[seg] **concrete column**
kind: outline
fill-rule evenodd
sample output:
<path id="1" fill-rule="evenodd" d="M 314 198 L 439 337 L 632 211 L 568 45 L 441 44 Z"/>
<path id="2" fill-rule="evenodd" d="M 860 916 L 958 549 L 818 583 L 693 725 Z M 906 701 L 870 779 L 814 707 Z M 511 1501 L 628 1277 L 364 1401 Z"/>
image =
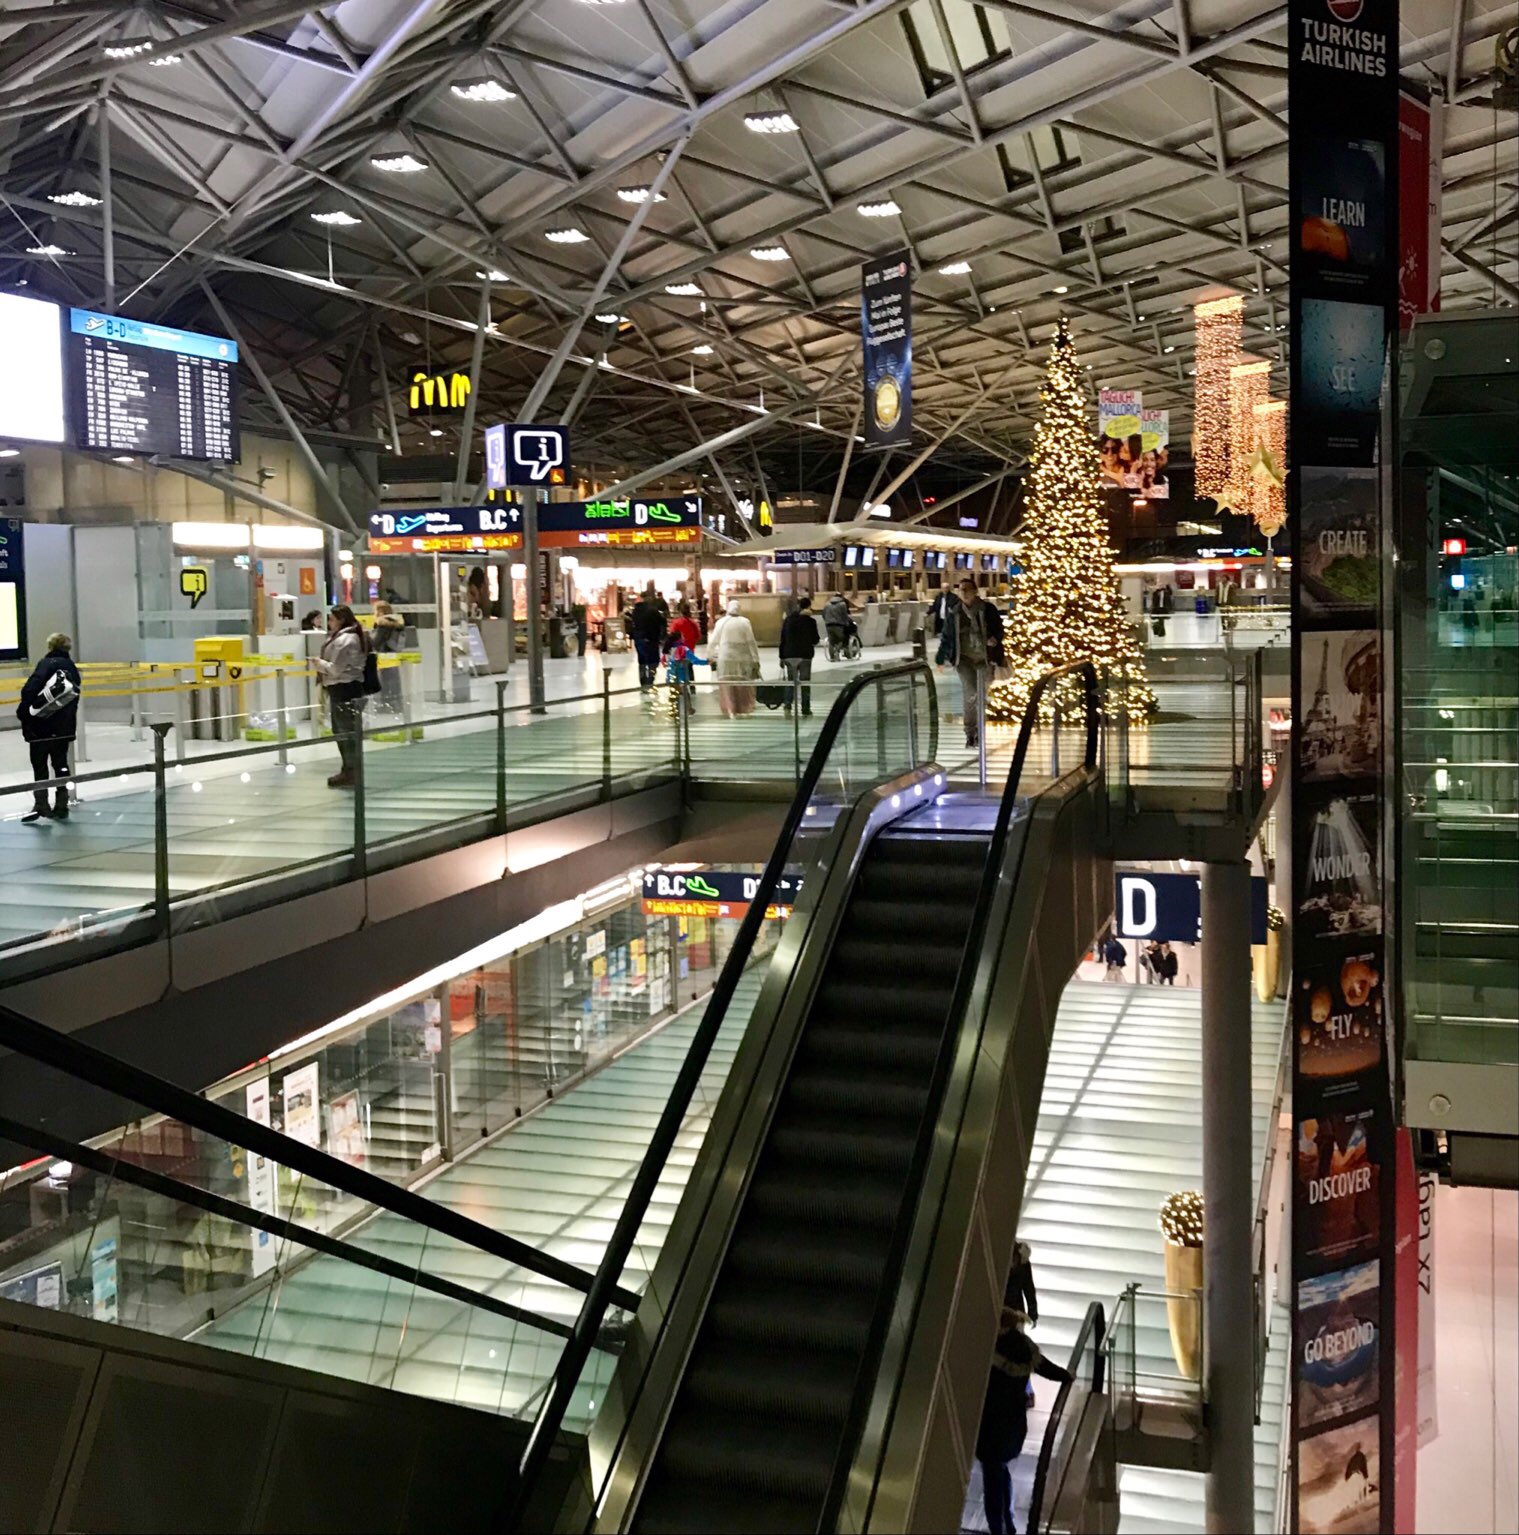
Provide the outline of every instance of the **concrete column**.
<path id="1" fill-rule="evenodd" d="M 1206 1386 L 1212 1453 L 1206 1488 L 1206 1526 L 1211 1535 L 1254 1528 L 1254 1324 L 1251 1245 L 1254 1213 L 1250 1023 L 1251 995 L 1249 868 L 1243 859 L 1236 862 L 1205 864 L 1202 882 L 1202 1004 L 1204 1247 Z"/>

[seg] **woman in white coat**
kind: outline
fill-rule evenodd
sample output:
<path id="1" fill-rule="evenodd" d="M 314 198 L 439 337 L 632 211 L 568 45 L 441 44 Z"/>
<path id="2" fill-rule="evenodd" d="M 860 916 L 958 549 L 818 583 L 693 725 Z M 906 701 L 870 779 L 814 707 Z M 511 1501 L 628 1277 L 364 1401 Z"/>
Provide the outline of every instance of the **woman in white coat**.
<path id="1" fill-rule="evenodd" d="M 761 675 L 759 650 L 751 623 L 741 612 L 737 601 L 729 601 L 725 616 L 713 630 L 709 640 L 709 652 L 719 689 L 719 703 L 723 713 L 729 717 L 748 716 L 755 708 L 755 683 Z"/>

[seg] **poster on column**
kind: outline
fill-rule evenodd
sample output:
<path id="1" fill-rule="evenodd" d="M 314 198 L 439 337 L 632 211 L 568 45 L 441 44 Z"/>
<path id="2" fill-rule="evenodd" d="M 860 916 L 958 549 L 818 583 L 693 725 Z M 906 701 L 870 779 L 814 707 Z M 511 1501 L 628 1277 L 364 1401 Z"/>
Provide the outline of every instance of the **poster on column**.
<path id="1" fill-rule="evenodd" d="M 248 1203 L 255 1210 L 267 1215 L 276 1214 L 276 1168 L 270 1160 L 253 1150 L 247 1150 Z M 249 1084 L 245 1092 L 246 1115 L 252 1121 L 267 1128 L 271 1125 L 269 1079 L 265 1077 Z M 250 1232 L 252 1276 L 257 1277 L 273 1267 L 276 1259 L 275 1238 L 268 1232 L 252 1228 Z"/>
<path id="2" fill-rule="evenodd" d="M 1142 455 L 1142 393 L 1137 390 L 1102 389 L 1098 396 L 1098 444 L 1100 473 L 1106 485 L 1131 489 L 1137 485 L 1139 461 Z"/>
<path id="3" fill-rule="evenodd" d="M 1141 457 L 1139 465 L 1137 491 L 1148 499 L 1168 499 L 1170 494 L 1168 467 L 1170 434 L 1168 409 L 1145 409 L 1141 413 Z"/>
<path id="4" fill-rule="evenodd" d="M 863 265 L 861 309 L 862 326 L 865 436 L 867 447 L 883 448 L 909 443 L 912 429 L 912 305 L 910 253 L 904 249 Z"/>
<path id="5" fill-rule="evenodd" d="M 1388 656 L 1384 554 L 1388 515 L 1380 472 L 1390 344 L 1398 303 L 1400 162 L 1396 0 L 1289 0 L 1289 199 L 1293 473 L 1288 479 L 1293 591 L 1292 913 L 1294 969 L 1291 998 L 1295 1126 L 1292 1201 L 1294 1345 L 1291 1368 L 1292 1528 L 1300 1533 L 1392 1530 L 1402 1528 L 1394 1363 L 1399 1356 L 1396 1179 L 1390 1080 L 1393 984 L 1386 971 L 1390 872 L 1385 864 L 1390 745 L 1385 727 Z"/>

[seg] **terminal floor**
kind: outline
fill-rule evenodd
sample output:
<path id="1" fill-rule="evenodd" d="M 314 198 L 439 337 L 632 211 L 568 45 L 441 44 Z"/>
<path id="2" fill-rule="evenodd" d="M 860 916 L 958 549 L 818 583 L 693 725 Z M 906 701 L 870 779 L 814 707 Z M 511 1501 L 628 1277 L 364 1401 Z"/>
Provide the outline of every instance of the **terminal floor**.
<path id="1" fill-rule="evenodd" d="M 1128 1283 L 1164 1290 L 1164 1259 L 1156 1213 L 1167 1193 L 1201 1186 L 1201 1002 L 1196 989 L 1071 981 L 1061 997 L 1018 1235 L 1031 1246 L 1041 1321 L 1031 1336 L 1058 1363 L 1064 1364 L 1090 1302 L 1101 1301 L 1108 1312 Z M 1130 1466 L 1120 1468 L 1121 1535 L 1183 1535 L 1204 1529 L 1204 1479 L 1196 1474 Z M 1274 1309 L 1264 1402 L 1256 1449 L 1257 1529 L 1272 1530 L 1286 1362 L 1285 1311 Z M 1281 1003 L 1252 1008 L 1251 1046 L 1257 1186 L 1271 1127 L 1268 1121 L 1285 1022 Z M 1140 1371 L 1174 1375 L 1165 1327 L 1139 1327 L 1136 1340 Z M 1032 1421 L 1028 1447 L 1015 1468 L 1015 1513 L 1022 1529 L 1044 1414 Z M 978 1470 L 968 1496 L 964 1528 L 985 1531 Z M 1042 1407 L 1053 1401 L 1054 1386 L 1041 1381 L 1035 1386 Z"/>

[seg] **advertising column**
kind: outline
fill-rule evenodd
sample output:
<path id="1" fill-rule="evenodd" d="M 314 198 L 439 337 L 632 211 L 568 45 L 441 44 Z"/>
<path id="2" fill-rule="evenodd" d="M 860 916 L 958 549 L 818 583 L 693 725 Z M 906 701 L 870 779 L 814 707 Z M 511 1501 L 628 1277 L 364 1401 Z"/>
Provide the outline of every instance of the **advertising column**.
<path id="1" fill-rule="evenodd" d="M 912 429 L 911 266 L 909 251 L 901 250 L 862 266 L 862 323 L 865 437 L 869 448 L 884 448 L 909 443 Z"/>
<path id="2" fill-rule="evenodd" d="M 1397 1465 L 1393 1382 L 1396 1213 L 1395 1140 L 1390 1077 L 1394 1055 L 1387 985 L 1385 841 L 1388 745 L 1384 727 L 1386 641 L 1381 578 L 1388 516 L 1382 473 L 1382 403 L 1388 341 L 1397 319 L 1397 0 L 1289 0 L 1292 434 L 1289 525 L 1293 541 L 1295 755 L 1292 788 L 1295 960 L 1291 1006 L 1294 1061 L 1292 1528 L 1305 1534 L 1394 1530 Z"/>

